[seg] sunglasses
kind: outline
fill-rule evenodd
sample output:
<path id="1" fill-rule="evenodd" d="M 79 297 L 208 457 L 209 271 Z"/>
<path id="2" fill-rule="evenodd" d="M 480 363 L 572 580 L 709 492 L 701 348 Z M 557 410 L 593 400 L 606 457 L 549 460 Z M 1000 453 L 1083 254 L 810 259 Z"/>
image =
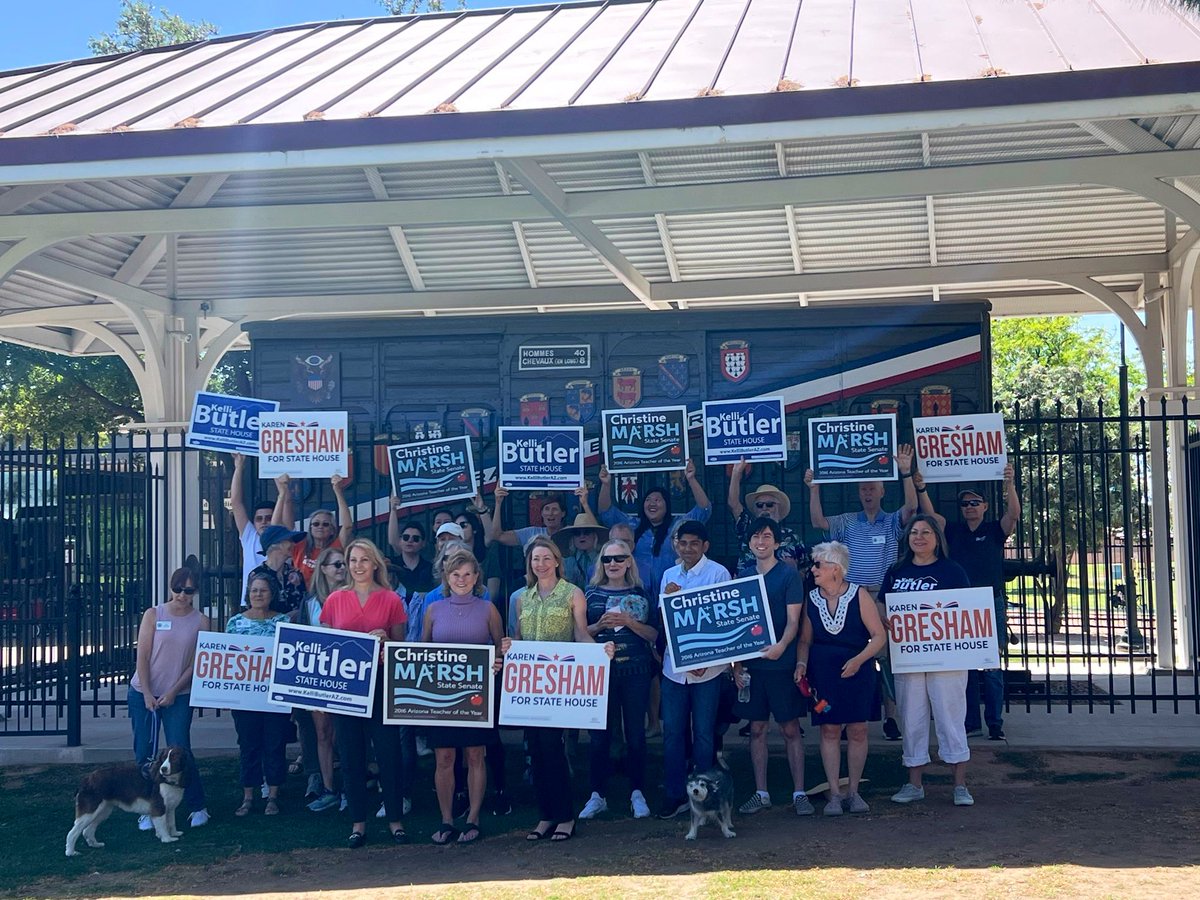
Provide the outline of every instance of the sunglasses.
<path id="1" fill-rule="evenodd" d="M 471 523 L 467 521 L 461 521 L 456 523 L 459 527 L 464 528 L 471 527 Z"/>
<path id="2" fill-rule="evenodd" d="M 333 567 L 337 569 L 345 568 L 346 564 L 342 561 L 338 561 L 334 562 L 328 562 L 322 565 Z"/>
<path id="3" fill-rule="evenodd" d="M 778 505 L 776 501 L 765 501 L 763 502 L 757 502 L 754 504 L 756 509 L 773 509 Z"/>
<path id="4" fill-rule="evenodd" d="M 420 534 L 406 534 L 401 536 L 401 540 L 405 542 L 418 542 L 424 539 Z"/>
<path id="5" fill-rule="evenodd" d="M 331 528 L 334 527 L 334 523 L 332 522 L 321 521 L 311 522 L 311 527 L 327 527 Z"/>
<path id="6" fill-rule="evenodd" d="M 627 555 L 605 555 L 601 557 L 601 563 L 605 565 L 625 562 L 631 558 Z"/>
<path id="7" fill-rule="evenodd" d="M 198 589 L 194 587 L 184 587 L 175 592 L 178 593 L 190 596 L 196 594 L 198 591 Z"/>
<path id="8" fill-rule="evenodd" d="M 965 499 L 959 501 L 959 506 L 964 508 L 969 507 L 973 508 L 982 505 L 985 501 L 978 499 Z"/>
<path id="9" fill-rule="evenodd" d="M 815 569 L 819 569 L 823 567 L 824 563 L 820 560 L 814 560 L 811 565 L 811 568 Z"/>

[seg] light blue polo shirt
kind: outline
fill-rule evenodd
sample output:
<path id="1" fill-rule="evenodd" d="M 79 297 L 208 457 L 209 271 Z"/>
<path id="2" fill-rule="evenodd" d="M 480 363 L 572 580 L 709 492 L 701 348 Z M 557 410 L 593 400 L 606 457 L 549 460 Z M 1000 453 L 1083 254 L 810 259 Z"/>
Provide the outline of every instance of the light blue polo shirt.
<path id="1" fill-rule="evenodd" d="M 872 523 L 863 511 L 827 517 L 830 539 L 846 544 L 849 550 L 850 566 L 846 576 L 847 580 L 866 587 L 873 592 L 877 591 L 888 568 L 897 561 L 898 542 L 903 526 L 900 509 L 891 513 L 881 510 Z"/>

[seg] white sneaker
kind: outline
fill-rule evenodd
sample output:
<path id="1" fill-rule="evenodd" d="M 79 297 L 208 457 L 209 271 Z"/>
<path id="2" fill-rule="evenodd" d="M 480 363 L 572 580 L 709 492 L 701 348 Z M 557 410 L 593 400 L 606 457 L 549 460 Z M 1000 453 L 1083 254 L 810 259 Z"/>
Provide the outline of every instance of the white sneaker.
<path id="1" fill-rule="evenodd" d="M 189 817 L 189 825 L 193 828 L 204 826 L 209 822 L 210 818 L 209 814 L 206 808 L 191 813 Z"/>
<path id="2" fill-rule="evenodd" d="M 153 824 L 149 815 L 140 815 L 138 818 L 138 829 L 141 831 L 151 831 L 153 828 Z"/>
<path id="3" fill-rule="evenodd" d="M 634 819 L 649 818 L 651 814 L 649 806 L 643 794 L 640 790 L 634 790 L 631 795 L 631 807 Z"/>
<path id="4" fill-rule="evenodd" d="M 898 792 L 891 797 L 891 801 L 902 804 L 907 804 L 915 801 L 919 801 L 925 799 L 925 792 L 923 788 L 916 787 L 910 783 L 906 783 Z"/>
<path id="5" fill-rule="evenodd" d="M 261 799 L 268 799 L 270 795 L 270 789 L 268 785 L 265 779 L 260 788 Z"/>
<path id="6" fill-rule="evenodd" d="M 577 817 L 581 819 L 592 819 L 599 813 L 607 811 L 607 800 L 594 791 Z"/>
<path id="7" fill-rule="evenodd" d="M 974 799 L 965 785 L 955 786 L 953 793 L 953 802 L 955 806 L 974 806 Z"/>

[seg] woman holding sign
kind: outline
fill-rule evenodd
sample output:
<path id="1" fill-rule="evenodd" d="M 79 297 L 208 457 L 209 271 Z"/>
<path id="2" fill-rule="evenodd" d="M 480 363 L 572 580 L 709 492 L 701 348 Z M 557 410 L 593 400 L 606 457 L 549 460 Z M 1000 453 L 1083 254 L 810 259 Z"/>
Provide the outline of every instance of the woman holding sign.
<path id="1" fill-rule="evenodd" d="M 582 592 L 564 579 L 564 566 L 561 552 L 551 538 L 535 536 L 526 547 L 526 588 L 516 597 L 516 640 L 564 642 L 594 642 L 587 625 L 586 601 Z M 556 842 L 569 840 L 574 835 L 575 823 L 570 786 L 570 772 L 565 752 L 563 728 L 527 728 L 525 732 L 532 764 L 532 775 L 540 816 L 537 826 L 527 834 L 527 840 L 534 841 L 546 838 Z M 614 645 L 609 643 L 604 646 L 610 658 L 614 655 Z M 502 652 L 508 652 L 512 640 L 504 639 Z"/>
<path id="2" fill-rule="evenodd" d="M 808 682 L 814 707 L 811 721 L 820 728 L 820 752 L 831 796 L 823 812 L 826 816 L 869 812 L 869 806 L 861 797 L 858 790 L 868 751 L 867 726 L 875 701 L 876 672 L 873 660 L 886 643 L 886 635 L 874 600 L 866 589 L 848 580 L 849 549 L 838 541 L 813 546 L 811 571 L 816 586 L 810 593 L 796 655 L 795 680 L 803 691 Z M 843 727 L 847 738 L 848 791 L 844 794 L 840 791 L 840 740 Z"/>
<path id="3" fill-rule="evenodd" d="M 255 790 L 264 782 L 268 785 L 268 796 L 264 811 L 267 816 L 279 814 L 278 792 L 286 777 L 286 746 L 290 732 L 289 713 L 245 710 L 231 710 L 238 739 L 243 800 L 234 815 L 241 817 L 251 812 Z M 260 576 L 251 576 L 246 600 L 248 605 L 246 611 L 235 615 L 227 622 L 226 633 L 266 637 L 273 636 L 279 624 L 291 621 L 286 613 L 272 613 L 272 604 L 278 601 L 276 580 Z"/>
<path id="4" fill-rule="evenodd" d="M 626 770 L 632 790 L 630 801 L 634 818 L 649 818 L 650 810 L 643 793 L 646 762 L 646 718 L 651 680 L 655 670 L 653 649 L 658 633 L 649 623 L 655 605 L 642 585 L 628 545 L 621 541 L 609 541 L 601 547 L 596 569 L 586 592 L 588 631 L 594 640 L 612 641 L 616 647 L 610 671 L 607 730 L 590 732 L 590 766 L 592 794 L 578 817 L 588 819 L 607 809 L 607 784 L 610 772 L 610 742 L 612 733 L 624 724 L 627 752 Z"/>
<path id="5" fill-rule="evenodd" d="M 383 689 L 377 684 L 372 716 L 368 718 L 334 715 L 334 725 L 349 809 L 353 824 L 348 844 L 351 849 L 362 848 L 366 842 L 366 823 L 369 812 L 366 786 L 368 742 L 373 744 L 380 772 L 379 779 L 385 812 L 393 841 L 399 845 L 409 842 L 401 820 L 403 803 L 399 726 L 382 724 Z M 352 586 L 329 595 L 321 612 L 320 623 L 328 628 L 370 634 L 382 641 L 403 641 L 405 636 L 406 613 L 402 600 L 389 586 L 386 561 L 374 543 L 365 539 L 355 539 L 345 549 Z"/>
<path id="6" fill-rule="evenodd" d="M 498 609 L 489 601 L 483 599 L 482 570 L 474 554 L 466 548 L 459 548 L 443 561 L 442 574 L 443 599 L 429 606 L 424 617 L 422 641 L 443 644 L 494 644 L 498 649 L 503 639 L 503 629 Z M 448 845 L 455 837 L 452 808 L 454 795 L 456 750 L 462 749 L 466 760 L 469 806 L 465 828 L 457 836 L 457 843 L 471 843 L 480 837 L 479 819 L 486 787 L 485 747 L 494 732 L 478 728 L 439 726 L 425 728 L 428 745 L 436 749 L 435 786 L 443 823 L 432 837 L 433 844 Z"/>
<path id="7" fill-rule="evenodd" d="M 970 755 L 965 728 L 967 671 L 895 672 L 897 701 L 903 732 L 903 763 L 909 770 L 909 782 L 891 798 L 895 802 L 905 804 L 924 799 L 923 770 L 930 760 L 928 745 L 929 720 L 932 712 L 937 739 L 939 757 L 952 768 L 954 782 L 953 801 L 956 806 L 972 806 L 974 801 L 966 786 L 966 765 Z M 902 536 L 900 559 L 886 572 L 879 597 L 885 604 L 889 594 L 921 592 L 925 602 L 936 603 L 938 599 L 929 595 L 941 590 L 970 587 L 970 581 L 962 567 L 948 558 L 947 544 L 937 521 L 928 514 L 916 514 L 908 523 Z"/>

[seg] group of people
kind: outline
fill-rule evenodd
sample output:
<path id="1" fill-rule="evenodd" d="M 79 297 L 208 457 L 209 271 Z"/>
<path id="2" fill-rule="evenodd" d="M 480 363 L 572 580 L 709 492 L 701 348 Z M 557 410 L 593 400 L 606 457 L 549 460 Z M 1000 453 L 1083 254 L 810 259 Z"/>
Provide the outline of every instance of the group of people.
<path id="1" fill-rule="evenodd" d="M 890 674 L 882 609 L 889 592 L 991 586 L 1003 642 L 1003 545 L 1020 516 L 1011 467 L 1005 472 L 1003 518 L 988 520 L 986 497 L 969 489 L 959 493 L 960 520 L 949 524 L 933 508 L 908 446 L 896 453 L 905 502 L 895 513 L 882 510 L 883 483 L 859 484 L 860 511 L 827 517 L 811 472 L 806 473 L 811 523 L 831 538 L 808 549 L 784 521 L 791 509 L 787 493 L 767 484 L 741 498 L 745 464 L 733 466 L 728 501 L 741 547 L 732 571 L 708 556 L 712 506 L 691 462 L 684 473 L 694 504 L 686 513 L 673 513 L 670 491 L 648 490 L 635 516 L 613 505 L 611 475 L 600 469 L 596 517 L 585 488 L 576 492 L 581 512 L 569 526 L 565 499 L 551 495 L 541 505 L 542 524 L 506 531 L 500 522 L 508 491 L 498 487 L 491 514 L 479 494 L 457 514 L 441 510 L 433 519 L 431 555 L 423 522 L 400 519 L 401 504 L 393 497 L 387 532 L 393 559 L 354 534 L 340 479 L 331 482 L 339 509 L 313 512 L 306 531 L 294 531 L 287 479 L 280 480 L 278 500 L 247 513 L 241 493 L 242 459 L 235 457 L 231 500 L 244 551 L 243 608 L 226 623 L 228 633 L 271 636 L 281 622 L 294 622 L 372 634 L 383 640 L 495 645 L 498 670 L 512 640 L 598 642 L 611 659 L 607 729 L 589 732 L 589 798 L 576 808 L 568 752 L 577 736 L 558 728 L 526 728 L 524 743 L 539 814 L 528 840 L 570 841 L 577 822 L 609 810 L 613 742 L 623 745 L 631 816 L 649 818 L 646 737 L 661 722 L 663 761 L 661 819 L 684 814 L 686 773 L 714 767 L 729 720 L 748 719 L 754 793 L 738 809 L 750 815 L 773 805 L 767 787 L 769 719 L 782 731 L 797 816 L 816 813 L 805 789 L 802 717 L 810 711 L 820 736 L 820 757 L 829 789 L 824 816 L 870 810 L 858 790 L 867 754 L 868 721 L 883 717 L 885 738 L 902 740 L 909 782 L 891 798 L 899 804 L 922 800 L 931 716 L 941 758 L 954 769 L 954 804 L 973 804 L 965 782 L 969 732 L 979 729 L 979 695 L 990 737 L 1002 740 L 1002 672 Z M 338 806 L 349 811 L 351 848 L 364 846 L 372 810 L 368 782 L 377 783 L 391 840 L 404 844 L 419 753 L 433 752 L 440 825 L 430 839 L 438 844 L 478 841 L 485 794 L 491 781 L 494 813 L 510 812 L 500 729 L 385 726 L 379 689 L 372 717 L 361 718 L 318 712 L 233 712 L 240 752 L 242 800 L 234 815 L 249 816 L 260 793 L 265 815 L 279 814 L 279 790 L 289 773 L 285 747 L 298 731 L 302 755 L 290 771 L 307 775 L 307 807 L 315 813 Z M 167 742 L 188 747 L 188 693 L 196 634 L 211 625 L 194 605 L 199 577 L 187 567 L 172 573 L 169 600 L 145 612 L 128 699 L 137 760 L 152 758 L 160 727 Z M 762 576 L 777 640 L 757 658 L 730 666 L 677 671 L 665 649 L 659 597 L 728 580 L 735 576 Z M 524 583 L 505 597 L 499 547 L 524 548 Z M 194 828 L 209 820 L 201 778 L 193 771 L 185 797 Z M 845 789 L 840 778 L 843 739 L 847 745 Z M 335 760 L 341 764 L 341 791 L 335 783 Z"/>

